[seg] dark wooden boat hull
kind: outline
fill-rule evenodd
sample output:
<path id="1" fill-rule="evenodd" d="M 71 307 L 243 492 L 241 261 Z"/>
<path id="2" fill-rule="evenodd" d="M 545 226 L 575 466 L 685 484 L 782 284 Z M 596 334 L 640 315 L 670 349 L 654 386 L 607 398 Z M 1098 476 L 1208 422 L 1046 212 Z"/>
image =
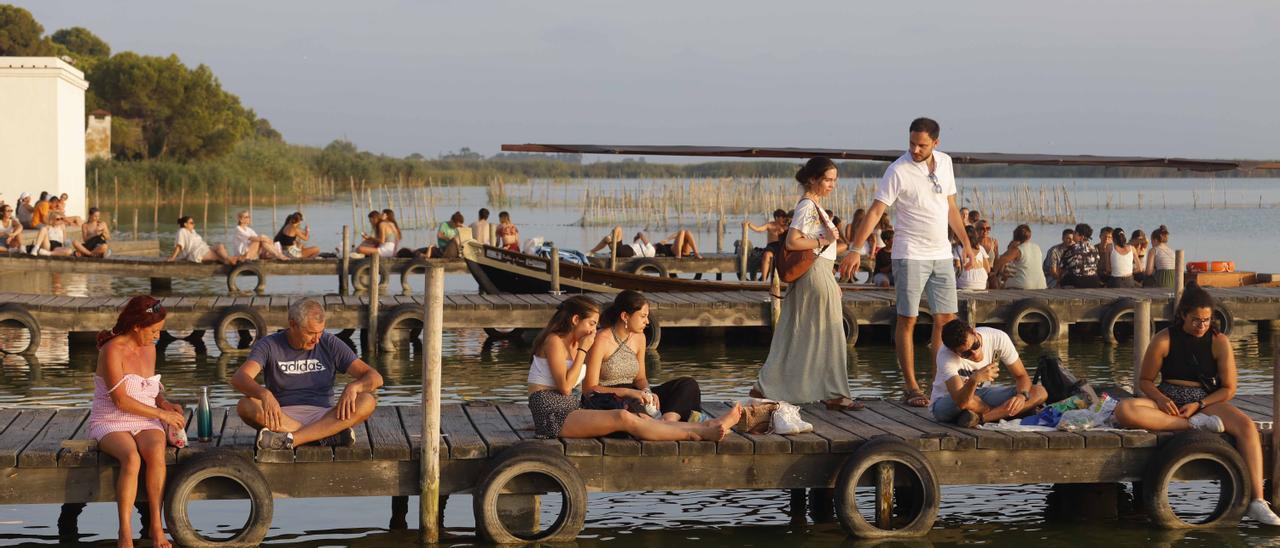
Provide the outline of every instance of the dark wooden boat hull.
<path id="1" fill-rule="evenodd" d="M 551 290 L 550 259 L 525 254 L 469 241 L 463 247 L 463 257 L 467 261 L 469 270 L 483 291 L 491 293 L 545 293 Z M 588 292 L 615 293 L 628 289 L 650 292 L 667 292 L 767 290 L 767 284 L 748 282 L 722 282 L 651 276 L 614 271 L 560 261 L 560 289 L 567 293 L 584 293 Z"/>

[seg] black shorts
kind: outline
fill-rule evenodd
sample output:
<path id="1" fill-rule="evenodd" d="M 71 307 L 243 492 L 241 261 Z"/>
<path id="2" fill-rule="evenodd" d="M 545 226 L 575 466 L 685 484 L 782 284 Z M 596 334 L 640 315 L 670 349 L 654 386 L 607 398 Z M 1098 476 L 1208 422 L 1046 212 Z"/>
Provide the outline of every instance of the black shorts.
<path id="1" fill-rule="evenodd" d="M 630 245 L 620 245 L 617 247 L 616 256 L 619 258 L 628 258 L 636 256 L 635 249 Z"/>
<path id="2" fill-rule="evenodd" d="M 91 251 L 95 250 L 99 247 L 106 244 L 106 239 L 100 234 L 91 238 L 83 243 L 84 247 Z"/>
<path id="3" fill-rule="evenodd" d="M 665 256 L 674 257 L 675 255 L 674 250 L 672 244 L 659 243 L 654 245 L 655 251 L 655 256 Z"/>
<path id="4" fill-rule="evenodd" d="M 769 252 L 773 253 L 775 257 L 781 254 L 781 248 L 783 241 L 780 239 L 766 245 L 764 249 Z"/>

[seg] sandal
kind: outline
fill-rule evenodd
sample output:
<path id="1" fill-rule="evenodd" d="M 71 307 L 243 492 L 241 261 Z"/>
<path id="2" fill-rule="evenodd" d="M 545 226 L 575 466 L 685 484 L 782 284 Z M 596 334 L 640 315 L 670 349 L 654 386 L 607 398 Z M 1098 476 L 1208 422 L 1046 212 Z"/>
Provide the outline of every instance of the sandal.
<path id="1" fill-rule="evenodd" d="M 913 407 L 919 407 L 921 408 L 929 406 L 929 400 L 925 396 L 921 390 L 915 389 L 917 390 L 907 390 L 902 397 L 901 403 Z"/>
<path id="2" fill-rule="evenodd" d="M 841 397 L 829 400 L 824 400 L 823 402 L 827 410 L 846 411 L 855 411 L 864 409 L 865 405 L 858 401 L 848 398 Z"/>

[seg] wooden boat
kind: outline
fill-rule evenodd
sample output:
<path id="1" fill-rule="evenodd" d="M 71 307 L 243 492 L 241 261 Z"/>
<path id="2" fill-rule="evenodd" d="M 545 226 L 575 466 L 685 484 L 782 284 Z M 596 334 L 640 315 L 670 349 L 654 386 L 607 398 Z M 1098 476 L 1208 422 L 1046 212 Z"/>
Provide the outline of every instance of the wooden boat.
<path id="1" fill-rule="evenodd" d="M 462 255 L 470 272 L 485 293 L 547 293 L 551 287 L 551 259 L 481 244 L 473 239 L 462 245 Z M 560 260 L 560 290 L 569 293 L 597 292 L 602 293 L 616 293 L 626 289 L 654 292 L 664 292 L 768 290 L 768 284 L 761 282 L 729 282 L 653 276 L 614 271 Z"/>

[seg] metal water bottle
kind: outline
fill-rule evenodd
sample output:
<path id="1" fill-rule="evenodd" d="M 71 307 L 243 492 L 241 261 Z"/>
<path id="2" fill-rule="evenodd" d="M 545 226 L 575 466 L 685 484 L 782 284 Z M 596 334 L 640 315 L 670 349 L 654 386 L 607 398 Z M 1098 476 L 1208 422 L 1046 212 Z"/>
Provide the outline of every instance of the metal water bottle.
<path id="1" fill-rule="evenodd" d="M 202 442 L 210 441 L 212 437 L 212 414 L 208 394 L 208 386 L 202 387 L 202 393 L 197 410 L 197 418 L 198 440 Z"/>

